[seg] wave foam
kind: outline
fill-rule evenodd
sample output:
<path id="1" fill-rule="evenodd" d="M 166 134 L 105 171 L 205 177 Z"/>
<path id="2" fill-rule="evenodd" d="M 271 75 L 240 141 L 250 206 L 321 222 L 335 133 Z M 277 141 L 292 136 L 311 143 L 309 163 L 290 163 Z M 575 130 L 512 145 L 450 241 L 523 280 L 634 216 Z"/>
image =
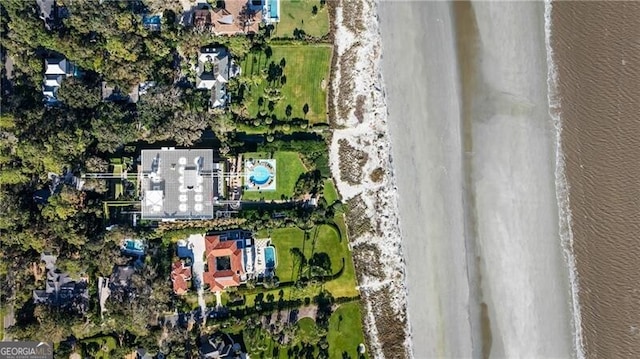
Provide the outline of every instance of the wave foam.
<path id="1" fill-rule="evenodd" d="M 551 1 L 546 0 L 544 17 L 545 23 L 545 40 L 547 56 L 547 78 L 549 113 L 553 121 L 556 138 L 556 196 L 559 212 L 560 235 L 564 258 L 568 265 L 571 290 L 574 334 L 574 350 L 578 359 L 585 359 L 581 319 L 581 311 L 579 299 L 580 286 L 573 247 L 572 216 L 569 195 L 570 186 L 566 178 L 565 167 L 565 158 L 562 148 L 562 129 L 561 104 L 558 92 L 558 76 L 551 43 L 552 25 L 551 21 L 552 5 Z"/>

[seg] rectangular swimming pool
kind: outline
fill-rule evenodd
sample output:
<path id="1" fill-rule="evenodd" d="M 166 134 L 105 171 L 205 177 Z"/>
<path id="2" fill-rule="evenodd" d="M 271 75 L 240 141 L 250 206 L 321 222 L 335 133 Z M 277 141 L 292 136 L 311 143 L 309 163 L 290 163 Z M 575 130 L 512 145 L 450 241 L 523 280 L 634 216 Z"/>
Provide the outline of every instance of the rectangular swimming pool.
<path id="1" fill-rule="evenodd" d="M 269 0 L 269 15 L 271 19 L 277 19 L 278 17 L 278 6 L 279 0 Z"/>
<path id="2" fill-rule="evenodd" d="M 265 265 L 267 269 L 271 269 L 275 268 L 276 263 L 275 260 L 275 248 L 270 246 L 264 248 Z"/>

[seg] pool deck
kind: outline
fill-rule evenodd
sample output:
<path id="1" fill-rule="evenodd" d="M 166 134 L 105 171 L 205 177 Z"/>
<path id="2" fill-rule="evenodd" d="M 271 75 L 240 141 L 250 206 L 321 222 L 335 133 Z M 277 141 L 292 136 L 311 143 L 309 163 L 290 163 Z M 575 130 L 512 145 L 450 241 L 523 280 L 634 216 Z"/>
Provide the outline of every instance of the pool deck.
<path id="1" fill-rule="evenodd" d="M 255 251 L 256 257 L 254 269 L 256 274 L 261 274 L 265 272 L 267 268 L 266 267 L 265 257 L 264 250 L 266 247 L 270 246 L 271 242 L 271 238 L 264 239 L 256 239 L 254 247 L 255 247 Z"/>
<path id="2" fill-rule="evenodd" d="M 244 183 L 246 191 L 275 191 L 277 187 L 276 178 L 277 173 L 276 160 L 274 159 L 255 159 L 252 161 L 246 160 L 244 164 Z M 261 165 L 267 168 L 271 169 L 272 180 L 266 185 L 258 185 L 252 184 L 250 179 L 253 175 L 253 168 Z"/>
<path id="3" fill-rule="evenodd" d="M 263 18 L 266 23 L 275 23 L 280 21 L 280 6 L 281 8 L 280 0 L 264 0 L 263 14 Z M 271 5 L 275 4 L 275 12 Z M 275 17 L 273 16 L 275 13 Z"/>

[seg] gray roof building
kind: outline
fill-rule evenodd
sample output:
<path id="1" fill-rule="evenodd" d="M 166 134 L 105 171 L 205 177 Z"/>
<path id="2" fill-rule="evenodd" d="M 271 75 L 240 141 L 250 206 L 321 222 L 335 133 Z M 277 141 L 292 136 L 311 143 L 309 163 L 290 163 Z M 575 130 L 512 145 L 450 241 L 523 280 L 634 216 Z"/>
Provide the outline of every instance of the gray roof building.
<path id="1" fill-rule="evenodd" d="M 161 220 L 192 219 L 213 219 L 213 199 L 214 195 L 213 176 L 213 149 L 184 149 L 164 148 L 156 150 L 143 150 L 141 156 L 141 164 L 139 172 L 142 198 L 141 202 L 142 214 L 142 219 Z"/>
<path id="2" fill-rule="evenodd" d="M 33 290 L 33 299 L 36 304 L 47 304 L 55 306 L 71 308 L 83 313 L 88 309 L 89 296 L 88 291 L 88 285 L 86 279 L 74 280 L 65 273 L 62 273 L 55 265 L 57 257 L 50 254 L 45 253 L 41 255 L 41 260 L 45 262 L 46 272 L 45 290 Z"/>
<path id="3" fill-rule="evenodd" d="M 53 103 L 57 102 L 57 94 L 58 90 L 61 86 L 63 80 L 67 75 L 72 75 L 74 66 L 64 58 L 46 58 L 44 66 L 44 77 L 42 90 L 45 102 L 49 103 Z"/>
<path id="4" fill-rule="evenodd" d="M 236 76 L 238 67 L 234 65 L 227 50 L 222 47 L 209 47 L 201 49 L 198 58 L 198 63 L 196 83 L 196 88 L 201 89 L 207 89 L 212 91 L 211 96 L 211 106 L 215 108 L 225 106 L 227 102 L 228 98 L 226 89 L 226 85 L 230 77 Z"/>
<path id="5" fill-rule="evenodd" d="M 235 343 L 231 337 L 225 333 L 217 332 L 211 335 L 200 336 L 200 353 L 202 358 L 223 358 L 242 357 L 240 350 L 241 348 L 239 344 Z"/>

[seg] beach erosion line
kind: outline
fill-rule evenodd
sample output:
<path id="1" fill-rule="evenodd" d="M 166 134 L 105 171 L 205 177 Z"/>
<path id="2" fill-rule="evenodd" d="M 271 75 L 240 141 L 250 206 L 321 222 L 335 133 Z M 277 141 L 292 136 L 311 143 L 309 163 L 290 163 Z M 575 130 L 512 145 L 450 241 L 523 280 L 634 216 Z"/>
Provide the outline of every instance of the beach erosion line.
<path id="1" fill-rule="evenodd" d="M 579 298 L 580 286 L 573 246 L 572 215 L 569 196 L 570 188 L 565 171 L 565 158 L 562 147 L 562 134 L 563 124 L 561 114 L 561 104 L 558 92 L 558 76 L 557 69 L 554 59 L 554 53 L 551 45 L 552 31 L 551 15 L 553 10 L 552 1 L 544 0 L 545 41 L 547 65 L 547 92 L 549 108 L 549 114 L 553 122 L 555 133 L 556 159 L 556 195 L 559 212 L 559 231 L 565 260 L 567 264 L 571 292 L 572 324 L 575 354 L 578 359 L 586 358 L 583 338 L 580 302 Z"/>

